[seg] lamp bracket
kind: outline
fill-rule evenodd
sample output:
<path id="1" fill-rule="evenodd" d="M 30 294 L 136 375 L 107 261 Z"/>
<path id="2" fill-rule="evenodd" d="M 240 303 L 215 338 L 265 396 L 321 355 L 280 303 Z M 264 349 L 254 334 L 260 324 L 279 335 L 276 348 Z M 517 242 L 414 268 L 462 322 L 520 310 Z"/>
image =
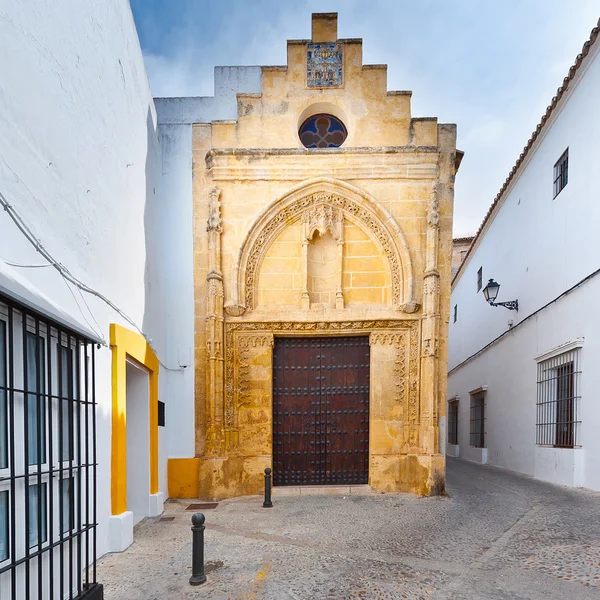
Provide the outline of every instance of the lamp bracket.
<path id="1" fill-rule="evenodd" d="M 506 308 L 509 310 L 514 310 L 518 312 L 518 300 L 512 300 L 514 301 L 498 302 L 490 302 L 488 303 L 492 306 L 501 306 Z"/>

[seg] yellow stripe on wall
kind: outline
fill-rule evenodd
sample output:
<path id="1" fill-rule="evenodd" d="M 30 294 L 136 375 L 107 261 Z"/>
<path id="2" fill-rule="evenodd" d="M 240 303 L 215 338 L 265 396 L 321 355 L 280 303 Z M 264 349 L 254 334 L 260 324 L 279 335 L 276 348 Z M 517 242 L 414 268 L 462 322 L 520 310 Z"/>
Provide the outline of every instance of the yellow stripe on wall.
<path id="1" fill-rule="evenodd" d="M 150 494 L 156 494 L 158 490 L 158 387 L 159 361 L 150 346 L 142 335 L 117 324 L 110 324 L 110 344 L 112 351 L 112 446 L 111 469 L 111 511 L 114 516 L 127 511 L 126 426 L 126 361 L 128 357 L 143 365 L 149 372 L 149 436 Z"/>

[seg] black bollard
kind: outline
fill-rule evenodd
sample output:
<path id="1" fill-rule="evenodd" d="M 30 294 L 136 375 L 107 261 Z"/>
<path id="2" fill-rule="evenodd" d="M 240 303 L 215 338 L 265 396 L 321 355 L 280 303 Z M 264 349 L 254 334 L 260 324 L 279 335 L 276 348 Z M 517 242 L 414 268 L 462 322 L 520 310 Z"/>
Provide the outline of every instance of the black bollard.
<path id="1" fill-rule="evenodd" d="M 271 499 L 271 469 L 266 467 L 265 471 L 265 499 L 263 503 L 263 508 L 269 508 L 273 507 Z"/>
<path id="2" fill-rule="evenodd" d="M 192 517 L 192 529 L 193 534 L 192 547 L 192 575 L 189 581 L 190 585 L 200 585 L 206 582 L 207 579 L 204 573 L 204 530 L 205 516 L 201 513 L 195 513 Z"/>

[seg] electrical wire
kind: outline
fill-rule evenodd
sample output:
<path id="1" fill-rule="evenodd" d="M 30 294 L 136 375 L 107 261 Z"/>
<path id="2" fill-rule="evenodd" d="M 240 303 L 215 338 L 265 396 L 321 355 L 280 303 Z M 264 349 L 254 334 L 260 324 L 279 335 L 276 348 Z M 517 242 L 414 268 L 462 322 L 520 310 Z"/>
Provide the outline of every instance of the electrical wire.
<path id="1" fill-rule="evenodd" d="M 103 346 L 108 347 L 106 340 L 101 332 L 97 331 L 91 324 L 84 313 L 72 289 L 67 280 L 63 278 L 63 280 L 72 297 L 88 327 L 100 338 Z"/>
<path id="2" fill-rule="evenodd" d="M 28 264 L 17 263 L 9 260 L 3 257 L 0 257 L 0 261 L 1 260 L 8 265 L 13 267 L 22 268 L 45 268 L 53 266 L 53 265 L 49 263 L 47 264 L 42 264 L 38 265 Z"/>
<path id="3" fill-rule="evenodd" d="M 102 329 L 95 317 L 88 304 L 82 292 L 79 288 L 76 288 L 89 314 L 101 333 Z M 100 333 L 100 336 L 103 340 L 105 343 L 105 339 L 104 336 Z"/>
<path id="4" fill-rule="evenodd" d="M 0 191 L 0 204 L 4 209 L 20 231 L 42 257 L 48 261 L 49 265 L 22 265 L 8 261 L 4 261 L 13 266 L 24 268 L 40 268 L 48 266 L 55 268 L 65 281 L 71 283 L 82 292 L 85 292 L 98 298 L 106 304 L 118 314 L 141 334 L 156 354 L 148 337 L 132 318 L 131 318 L 107 297 L 101 293 L 87 285 L 77 278 L 61 263 L 55 260 L 53 256 L 46 249 L 40 240 L 36 238 L 34 234 L 14 208 Z M 183 365 L 178 368 L 172 368 L 165 365 L 159 358 L 159 362 L 166 370 L 183 372 L 186 366 Z M 69 288 L 83 316 L 83 313 L 70 287 Z M 103 335 L 99 336 L 104 340 Z"/>

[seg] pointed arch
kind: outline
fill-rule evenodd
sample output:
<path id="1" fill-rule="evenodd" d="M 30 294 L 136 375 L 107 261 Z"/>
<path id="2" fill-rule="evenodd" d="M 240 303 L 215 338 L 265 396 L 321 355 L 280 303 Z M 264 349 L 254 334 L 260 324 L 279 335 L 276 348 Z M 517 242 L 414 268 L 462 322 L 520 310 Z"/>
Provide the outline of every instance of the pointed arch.
<path id="1" fill-rule="evenodd" d="M 260 265 L 271 243 L 288 224 L 301 218 L 307 210 L 323 205 L 339 209 L 347 219 L 361 227 L 371 235 L 387 259 L 391 274 L 393 304 L 396 309 L 411 313 L 418 309 L 414 296 L 414 278 L 410 254 L 403 233 L 393 218 L 371 195 L 355 186 L 332 178 L 318 177 L 296 186 L 274 201 L 258 216 L 245 237 L 238 256 L 234 284 L 225 307 L 228 315 L 237 316 L 256 307 L 256 289 Z"/>

